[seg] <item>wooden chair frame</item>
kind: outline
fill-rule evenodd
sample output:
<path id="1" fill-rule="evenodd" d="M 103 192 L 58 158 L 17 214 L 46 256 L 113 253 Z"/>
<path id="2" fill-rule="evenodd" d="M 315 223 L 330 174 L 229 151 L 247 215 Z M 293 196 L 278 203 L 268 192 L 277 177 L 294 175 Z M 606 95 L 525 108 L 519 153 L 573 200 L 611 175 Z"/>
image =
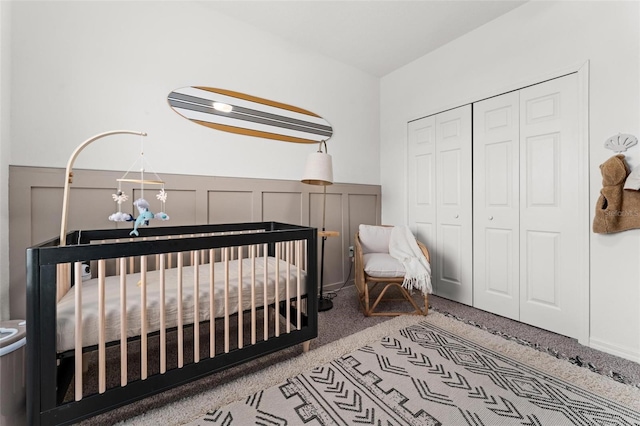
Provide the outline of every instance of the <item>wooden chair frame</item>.
<path id="1" fill-rule="evenodd" d="M 424 309 L 418 306 L 407 289 L 402 286 L 404 280 L 404 276 L 394 277 L 373 277 L 367 274 L 364 270 L 364 255 L 359 238 L 359 233 L 355 233 L 355 286 L 358 291 L 359 301 L 365 316 L 387 316 L 410 315 L 422 315 L 426 316 L 428 312 L 428 295 L 424 294 Z M 376 309 L 381 302 L 401 301 L 407 300 L 414 309 L 413 311 L 376 311 Z M 383 298 L 391 287 L 397 288 L 400 292 L 402 298 Z M 417 241 L 419 247 L 428 261 L 430 261 L 430 256 L 427 248 L 421 242 Z M 380 284 L 386 284 L 377 296 L 371 292 Z"/>

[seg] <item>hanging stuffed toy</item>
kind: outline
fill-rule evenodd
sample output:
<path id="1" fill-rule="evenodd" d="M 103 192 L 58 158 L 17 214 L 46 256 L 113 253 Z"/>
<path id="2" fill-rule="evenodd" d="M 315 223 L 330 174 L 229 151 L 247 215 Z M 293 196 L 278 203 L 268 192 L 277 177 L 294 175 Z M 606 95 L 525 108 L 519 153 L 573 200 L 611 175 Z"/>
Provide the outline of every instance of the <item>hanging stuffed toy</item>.
<path id="1" fill-rule="evenodd" d="M 133 204 L 138 210 L 139 214 L 137 218 L 134 218 L 131 214 L 122 212 L 120 208 L 121 204 L 129 198 L 123 191 L 119 190 L 114 194 L 112 196 L 119 206 L 119 211 L 110 215 L 108 220 L 118 222 L 135 221 L 134 228 L 130 233 L 130 235 L 139 236 L 138 227 L 144 225 L 148 226 L 151 219 L 169 220 L 170 219 L 169 215 L 163 212 L 157 213 L 155 214 L 151 212 L 149 203 L 143 198 L 136 199 Z M 163 208 L 167 198 L 167 194 L 163 187 L 156 197 L 156 198 L 161 201 Z"/>
<path id="2" fill-rule="evenodd" d="M 640 169 L 630 173 L 623 153 L 611 157 L 604 163 L 600 167 L 602 175 L 602 188 L 596 206 L 593 224 L 593 233 L 613 233 L 631 229 L 640 228 L 640 190 Z"/>
<path id="3" fill-rule="evenodd" d="M 150 207 L 148 202 L 145 199 L 141 198 L 132 203 L 138 208 L 139 213 L 138 217 L 135 219 L 134 228 L 129 234 L 132 235 L 139 236 L 138 227 L 143 225 L 148 226 L 149 224 L 149 220 L 154 219 L 168 220 L 169 216 L 165 213 L 161 213 L 155 214 L 150 211 Z"/>
<path id="4" fill-rule="evenodd" d="M 169 220 L 169 215 L 164 213 L 167 197 L 167 193 L 164 188 L 164 183 L 153 170 L 156 180 L 145 179 L 145 162 L 143 144 L 143 140 L 141 140 L 141 148 L 140 157 L 124 175 L 122 178 L 118 179 L 118 189 L 112 196 L 113 200 L 118 204 L 118 211 L 109 216 L 109 220 L 117 222 L 131 221 L 135 221 L 134 228 L 129 234 L 139 236 L 138 227 L 145 225 L 149 225 L 149 220 L 154 219 Z M 136 183 L 140 184 L 141 197 L 136 200 L 133 204 L 137 208 L 139 213 L 136 219 L 131 214 L 122 212 L 121 207 L 122 203 L 128 200 L 128 197 L 122 189 L 122 182 Z M 144 198 L 144 184 L 151 185 L 160 185 L 161 188 L 156 197 L 161 203 L 162 212 L 155 214 L 151 212 L 149 203 Z M 132 169 L 140 161 L 140 179 L 128 178 L 128 175 Z"/>

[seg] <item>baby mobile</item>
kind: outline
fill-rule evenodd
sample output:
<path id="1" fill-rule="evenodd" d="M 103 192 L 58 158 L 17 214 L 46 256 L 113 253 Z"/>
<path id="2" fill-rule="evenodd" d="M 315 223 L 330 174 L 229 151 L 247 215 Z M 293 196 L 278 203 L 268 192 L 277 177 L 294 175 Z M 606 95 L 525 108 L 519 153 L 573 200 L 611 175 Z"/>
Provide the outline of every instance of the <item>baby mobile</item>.
<path id="1" fill-rule="evenodd" d="M 167 198 L 167 194 L 164 187 L 164 183 L 157 174 L 151 167 L 144 157 L 144 139 L 141 137 L 141 145 L 140 156 L 121 178 L 117 179 L 118 187 L 116 193 L 112 194 L 112 198 L 118 204 L 118 211 L 109 216 L 109 220 L 116 222 L 134 221 L 134 228 L 129 234 L 139 236 L 138 227 L 149 224 L 150 219 L 169 220 L 169 216 L 165 213 L 165 205 Z M 140 184 L 140 192 L 141 196 L 133 202 L 139 213 L 137 218 L 133 218 L 132 214 L 121 212 L 122 204 L 130 198 L 122 189 L 122 182 Z M 151 210 L 150 204 L 144 197 L 144 185 L 160 185 L 160 189 L 155 198 L 161 203 L 161 212 L 154 214 Z M 138 163 L 140 166 L 140 178 L 138 179 L 128 177 L 129 173 Z M 145 179 L 145 163 L 150 167 L 152 172 L 156 179 L 155 180 Z"/>

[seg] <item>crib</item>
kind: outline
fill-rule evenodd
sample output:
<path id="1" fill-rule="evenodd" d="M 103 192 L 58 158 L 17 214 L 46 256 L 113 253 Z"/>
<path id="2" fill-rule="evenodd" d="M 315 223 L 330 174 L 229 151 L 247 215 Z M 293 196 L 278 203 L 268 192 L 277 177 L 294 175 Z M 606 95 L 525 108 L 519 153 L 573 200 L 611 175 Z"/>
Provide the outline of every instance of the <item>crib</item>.
<path id="1" fill-rule="evenodd" d="M 87 230 L 66 233 L 66 246 L 60 246 L 58 238 L 27 249 L 27 417 L 30 425 L 70 424 L 299 343 L 308 351 L 310 340 L 317 336 L 317 229 L 275 222 L 254 223 L 143 228 L 140 237 L 130 238 L 129 229 Z"/>

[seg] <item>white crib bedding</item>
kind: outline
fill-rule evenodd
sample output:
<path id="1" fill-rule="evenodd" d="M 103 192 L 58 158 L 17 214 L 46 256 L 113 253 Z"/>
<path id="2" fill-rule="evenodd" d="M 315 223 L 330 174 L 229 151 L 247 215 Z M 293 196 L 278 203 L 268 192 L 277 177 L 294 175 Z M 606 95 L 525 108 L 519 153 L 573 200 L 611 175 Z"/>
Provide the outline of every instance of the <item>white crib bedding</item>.
<path id="1" fill-rule="evenodd" d="M 82 287 L 83 347 L 98 345 L 98 279 L 91 279 L 82 283 Z M 75 286 L 57 303 L 57 352 L 63 352 L 75 348 Z M 110 276 L 105 279 L 105 316 L 106 342 L 120 341 L 121 316 L 120 276 Z M 126 275 L 127 338 L 141 335 L 141 288 L 138 284 L 141 278 L 140 273 Z M 159 271 L 148 271 L 146 281 L 147 331 L 151 333 L 160 329 L 160 307 L 161 297 L 159 281 Z M 165 328 L 177 327 L 178 299 L 177 268 L 165 269 Z M 192 324 L 194 320 L 194 266 L 182 267 L 182 290 L 183 324 Z M 225 267 L 223 262 L 215 262 L 214 267 L 214 317 L 219 318 L 225 315 Z M 210 320 L 209 291 L 210 272 L 208 264 L 199 265 L 199 321 Z M 238 312 L 238 260 L 229 261 L 228 315 Z M 252 268 L 251 259 L 242 259 L 242 310 L 251 309 L 252 287 L 251 280 Z M 257 257 L 255 261 L 255 302 L 257 307 L 264 306 L 264 257 Z M 275 280 L 276 258 L 267 257 L 267 305 L 275 302 Z M 286 300 L 287 295 L 287 261 L 279 260 L 278 301 Z M 289 265 L 289 297 L 294 299 L 297 295 L 298 282 L 296 265 Z M 300 296 L 306 293 L 306 273 L 301 269 L 300 274 Z"/>

